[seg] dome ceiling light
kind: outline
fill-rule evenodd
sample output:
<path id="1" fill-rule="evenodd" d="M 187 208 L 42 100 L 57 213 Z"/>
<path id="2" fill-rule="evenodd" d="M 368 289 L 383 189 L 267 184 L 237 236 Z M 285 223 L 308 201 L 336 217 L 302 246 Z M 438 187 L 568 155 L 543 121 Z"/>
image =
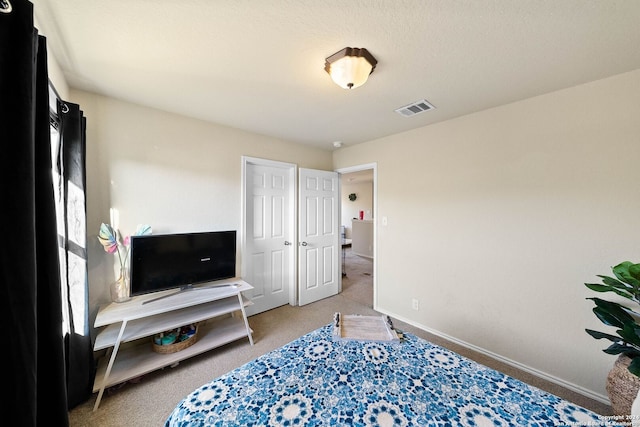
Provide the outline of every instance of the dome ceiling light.
<path id="1" fill-rule="evenodd" d="M 347 47 L 326 58 L 325 69 L 329 74 L 334 82 L 344 89 L 351 89 L 356 88 L 362 85 L 367 81 L 368 77 L 376 67 L 377 61 L 365 48 L 355 48 Z"/>

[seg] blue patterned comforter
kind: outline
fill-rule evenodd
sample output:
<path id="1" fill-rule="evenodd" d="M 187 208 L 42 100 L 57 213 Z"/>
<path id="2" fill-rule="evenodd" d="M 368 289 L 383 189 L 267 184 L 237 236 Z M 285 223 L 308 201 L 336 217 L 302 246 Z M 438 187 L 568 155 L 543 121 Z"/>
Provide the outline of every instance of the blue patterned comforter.
<path id="1" fill-rule="evenodd" d="M 600 416 L 583 408 L 405 332 L 401 342 L 367 342 L 335 339 L 332 335 L 332 325 L 328 325 L 258 358 L 198 388 L 179 403 L 167 420 L 165 426 L 455 426 L 598 426 L 607 424 Z"/>

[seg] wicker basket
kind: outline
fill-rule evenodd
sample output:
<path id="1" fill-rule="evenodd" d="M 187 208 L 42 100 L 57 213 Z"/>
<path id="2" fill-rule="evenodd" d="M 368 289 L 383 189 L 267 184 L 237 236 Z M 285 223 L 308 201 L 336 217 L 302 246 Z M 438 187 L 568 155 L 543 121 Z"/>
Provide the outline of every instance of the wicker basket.
<path id="1" fill-rule="evenodd" d="M 631 408 L 640 388 L 640 378 L 628 371 L 628 367 L 631 363 L 631 359 L 622 353 L 617 359 L 613 367 L 608 374 L 606 388 L 614 415 L 630 416 L 631 412 Z"/>
<path id="2" fill-rule="evenodd" d="M 159 345 L 155 343 L 153 337 L 152 340 L 153 351 L 159 353 L 164 354 L 168 354 L 177 352 L 185 349 L 191 346 L 196 343 L 199 329 L 198 325 L 196 325 L 196 331 L 192 336 L 185 340 L 180 342 L 167 345 Z"/>

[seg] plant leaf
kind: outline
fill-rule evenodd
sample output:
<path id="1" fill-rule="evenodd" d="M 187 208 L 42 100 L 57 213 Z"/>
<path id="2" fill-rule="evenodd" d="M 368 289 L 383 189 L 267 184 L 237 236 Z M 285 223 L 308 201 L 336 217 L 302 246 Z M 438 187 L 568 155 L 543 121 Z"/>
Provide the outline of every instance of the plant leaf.
<path id="1" fill-rule="evenodd" d="M 639 355 L 637 354 L 633 357 L 628 369 L 631 373 L 635 375 L 640 377 L 640 357 L 636 357 Z"/>
<path id="2" fill-rule="evenodd" d="M 596 339 L 603 339 L 601 338 L 607 339 L 615 343 L 616 343 L 622 340 L 619 336 L 615 336 L 610 334 L 605 333 L 589 329 L 585 329 L 586 332 L 590 335 Z"/>
<path id="3" fill-rule="evenodd" d="M 628 270 L 630 275 L 637 280 L 640 281 L 640 264 L 633 264 L 629 266 Z"/>
<path id="4" fill-rule="evenodd" d="M 627 345 L 617 343 L 613 343 L 615 344 L 612 344 L 607 348 L 603 350 L 604 352 L 608 354 L 613 355 L 624 353 L 628 353 L 633 350 L 633 348 Z"/>
<path id="5" fill-rule="evenodd" d="M 620 281 L 618 279 L 603 275 L 597 275 L 597 277 L 600 277 L 606 285 L 612 286 L 618 288 L 624 289 L 628 289 L 632 288 L 630 285 Z"/>
<path id="6" fill-rule="evenodd" d="M 637 324 L 633 323 L 626 323 L 622 329 L 617 331 L 619 335 L 625 342 L 637 346 L 635 347 L 640 347 L 640 329 Z"/>
<path id="7" fill-rule="evenodd" d="M 146 225 L 138 225 L 134 234 L 136 236 L 148 235 L 152 234 L 152 230 L 151 226 L 144 224 Z"/>
<path id="8" fill-rule="evenodd" d="M 634 295 L 631 293 L 633 289 L 629 286 L 618 282 L 623 287 L 615 286 L 598 284 L 584 283 L 590 289 L 597 292 L 613 292 L 625 298 L 629 299 L 634 300 Z"/>
<path id="9" fill-rule="evenodd" d="M 626 323 L 635 323 L 634 318 L 628 313 L 628 309 L 617 303 L 604 300 L 597 298 L 586 298 L 594 301 L 596 305 L 593 309 L 593 311 L 600 320 L 605 324 L 609 326 L 614 326 L 622 329 Z"/>
<path id="10" fill-rule="evenodd" d="M 625 261 L 613 267 L 612 270 L 616 277 L 621 281 L 629 284 L 637 290 L 640 286 L 640 280 L 631 273 L 629 269 L 634 269 L 634 264 L 628 261 Z"/>
<path id="11" fill-rule="evenodd" d="M 109 224 L 102 223 L 99 230 L 98 239 L 103 246 L 105 251 L 109 253 L 115 253 L 118 247 L 117 236 L 115 231 Z"/>
<path id="12" fill-rule="evenodd" d="M 628 270 L 631 277 L 633 277 L 636 282 L 640 283 L 640 264 L 633 264 L 628 267 Z M 634 285 L 634 291 L 633 289 L 634 299 L 635 301 L 640 303 L 640 286 Z"/>

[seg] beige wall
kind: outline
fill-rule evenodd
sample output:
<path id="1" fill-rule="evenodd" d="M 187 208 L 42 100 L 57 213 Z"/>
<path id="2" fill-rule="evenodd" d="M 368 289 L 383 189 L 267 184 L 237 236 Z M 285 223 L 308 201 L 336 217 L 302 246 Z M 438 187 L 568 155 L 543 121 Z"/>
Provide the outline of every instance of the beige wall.
<path id="1" fill-rule="evenodd" d="M 640 166 L 640 70 L 541 96 L 336 151 L 334 155 L 334 169 L 377 162 L 378 184 L 377 241 L 377 309 L 501 357 L 604 400 L 606 375 L 616 358 L 601 351 L 608 343 L 590 338 L 584 328 L 603 329 L 585 298 L 594 295 L 582 284 L 597 281 L 597 274 L 610 274 L 610 267 L 623 260 L 640 262 Z M 420 311 L 411 310 L 412 297 L 420 300 Z M 412 180 L 406 180 L 406 170 L 413 170 Z M 388 226 L 382 226 L 382 217 L 388 218 Z"/>
<path id="2" fill-rule="evenodd" d="M 69 88 L 59 64 L 57 60 L 48 47 L 47 56 L 47 60 L 48 76 L 50 81 L 53 85 L 61 98 L 68 101 L 69 92 Z M 34 27 L 38 30 L 38 34 L 46 37 L 48 35 L 43 31 L 42 31 L 39 23 L 37 17 L 34 16 Z"/>
<path id="3" fill-rule="evenodd" d="M 137 224 L 150 224 L 155 233 L 184 232 L 212 230 L 241 230 L 241 157 L 248 156 L 290 162 L 302 167 L 328 170 L 332 169 L 331 153 L 275 139 L 140 106 L 72 89 L 70 101 L 80 104 L 87 118 L 87 229 L 89 256 L 89 277 L 91 320 L 95 317 L 98 305 L 109 302 L 108 285 L 115 278 L 111 267 L 115 257 L 104 252 L 96 239 L 101 222 L 110 223 L 110 207 L 119 210 L 119 227 L 123 235 L 134 233 Z"/>
<path id="4" fill-rule="evenodd" d="M 351 239 L 352 223 L 352 218 L 359 218 L 359 210 L 364 211 L 365 219 L 373 219 L 373 182 L 367 182 L 350 183 L 345 181 L 343 174 L 341 188 L 341 225 L 345 225 L 346 237 Z M 351 201 L 348 197 L 350 193 L 355 193 L 357 197 L 355 201 Z"/>
<path id="5" fill-rule="evenodd" d="M 47 62 L 48 68 L 48 74 L 50 82 L 52 83 L 58 94 L 63 100 L 68 100 L 69 94 L 69 88 L 65 79 L 64 78 L 63 73 L 53 55 L 49 54 Z"/>

